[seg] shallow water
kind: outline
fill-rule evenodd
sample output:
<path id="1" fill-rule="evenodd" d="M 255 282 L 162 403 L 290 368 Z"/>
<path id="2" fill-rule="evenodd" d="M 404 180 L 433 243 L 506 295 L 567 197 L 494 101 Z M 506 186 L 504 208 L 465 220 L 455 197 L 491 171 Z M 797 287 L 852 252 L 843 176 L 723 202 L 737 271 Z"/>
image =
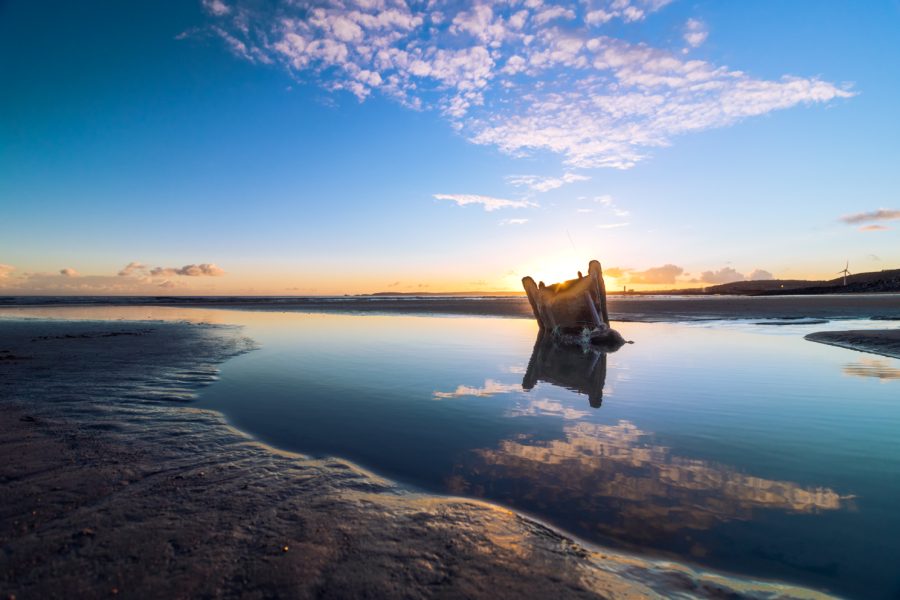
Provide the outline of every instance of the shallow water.
<path id="1" fill-rule="evenodd" d="M 489 499 L 535 516 L 589 541 L 757 577 L 780 579 L 860 598 L 893 598 L 900 590 L 896 561 L 900 545 L 900 361 L 807 342 L 801 336 L 812 331 L 886 326 L 884 322 L 852 321 L 768 327 L 741 322 L 689 324 L 625 323 L 618 328 L 634 343 L 606 356 L 535 346 L 536 326 L 526 319 L 327 315 L 128 307 L 44 312 L 72 318 L 173 318 L 241 324 L 261 348 L 224 363 L 219 381 L 204 391 L 196 405 L 222 411 L 234 425 L 275 446 L 308 454 L 343 456 L 390 478 L 427 490 Z"/>

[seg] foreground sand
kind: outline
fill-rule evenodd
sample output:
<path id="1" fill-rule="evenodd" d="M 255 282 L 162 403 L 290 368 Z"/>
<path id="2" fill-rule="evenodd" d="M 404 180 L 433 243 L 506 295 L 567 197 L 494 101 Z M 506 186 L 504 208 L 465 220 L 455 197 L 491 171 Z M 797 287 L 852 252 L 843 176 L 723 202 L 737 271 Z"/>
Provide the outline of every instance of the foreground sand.
<path id="1" fill-rule="evenodd" d="M 591 548 L 513 512 L 481 502 L 411 493 L 338 459 L 316 460 L 275 451 L 228 427 L 217 413 L 192 409 L 189 402 L 197 388 L 213 380 L 217 363 L 252 346 L 236 328 L 172 323 L 119 323 L 0 320 L 0 481 L 3 491 L 0 524 L 3 558 L 0 568 L 0 593 L 17 598 L 125 597 L 132 598 L 242 597 L 246 598 L 369 597 L 586 597 L 619 598 L 672 597 L 822 597 L 801 588 L 729 579 L 670 563 L 645 560 Z"/>
<path id="2" fill-rule="evenodd" d="M 886 329 L 884 330 L 855 330 L 824 332 L 818 332 L 806 335 L 804 339 L 812 341 L 859 351 L 877 354 L 900 359 L 900 329 Z"/>

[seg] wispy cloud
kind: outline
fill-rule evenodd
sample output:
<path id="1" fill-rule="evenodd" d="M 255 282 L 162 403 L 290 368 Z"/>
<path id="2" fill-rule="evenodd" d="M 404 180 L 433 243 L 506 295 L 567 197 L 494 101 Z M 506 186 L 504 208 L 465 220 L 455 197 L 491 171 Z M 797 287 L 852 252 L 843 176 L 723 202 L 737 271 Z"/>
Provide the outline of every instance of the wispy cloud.
<path id="1" fill-rule="evenodd" d="M 180 276 L 196 277 L 205 276 L 221 276 L 225 274 L 225 271 L 214 263 L 191 264 L 178 268 L 172 267 L 156 267 L 152 268 L 138 261 L 132 261 L 118 272 L 119 277 L 139 276 L 144 278 Z"/>
<path id="2" fill-rule="evenodd" d="M 611 195 L 605 194 L 593 198 L 593 202 L 600 204 L 611 211 L 616 217 L 626 217 L 630 215 L 629 211 L 621 208 L 618 206 Z"/>
<path id="3" fill-rule="evenodd" d="M 483 206 L 485 211 L 489 212 L 505 208 L 524 208 L 538 206 L 534 202 L 523 200 L 512 200 L 480 195 L 462 194 L 435 194 L 433 197 L 439 200 L 448 200 L 454 202 L 459 206 L 463 206 L 471 204 L 479 204 Z"/>
<path id="4" fill-rule="evenodd" d="M 769 280 L 774 278 L 772 273 L 763 269 L 754 269 L 748 277 L 731 267 L 724 267 L 720 269 L 704 271 L 699 277 L 689 280 L 685 279 L 688 275 L 682 267 L 672 264 L 667 264 L 662 266 L 650 268 L 642 271 L 626 268 L 611 267 L 604 270 L 605 275 L 616 278 L 625 284 L 642 285 L 658 285 L 662 284 L 671 285 L 679 282 L 686 283 L 694 283 L 721 284 L 749 280 Z"/>
<path id="5" fill-rule="evenodd" d="M 507 177 L 507 181 L 511 184 L 518 187 L 527 187 L 533 191 L 544 192 L 559 188 L 567 184 L 579 181 L 585 181 L 591 178 L 587 176 L 573 173 L 566 173 L 559 177 L 552 177 L 533 175 L 515 175 Z"/>
<path id="6" fill-rule="evenodd" d="M 746 276 L 731 267 L 724 267 L 715 271 L 704 271 L 700 277 L 700 281 L 703 282 L 713 284 L 722 284 L 745 280 Z"/>
<path id="7" fill-rule="evenodd" d="M 202 0 L 202 3 L 205 9 L 215 16 L 224 16 L 231 12 L 230 8 L 221 0 Z"/>
<path id="8" fill-rule="evenodd" d="M 524 218 L 507 218 L 509 219 L 504 219 L 500 221 L 500 226 L 511 225 L 522 225 L 528 222 L 528 219 Z"/>
<path id="9" fill-rule="evenodd" d="M 152 269 L 137 261 L 128 264 L 116 274 L 82 274 L 70 266 L 51 273 L 43 272 L 25 272 L 15 276 L 9 276 L 14 269 L 11 265 L 0 265 L 0 288 L 9 291 L 28 293 L 59 294 L 156 294 L 159 289 L 187 288 L 186 279 L 191 277 L 224 275 L 224 271 L 213 263 L 189 265 L 179 268 L 165 268 L 159 267 Z"/>
<path id="10" fill-rule="evenodd" d="M 157 267 L 150 270 L 150 276 L 170 276 L 174 275 L 195 277 L 204 276 L 221 276 L 226 273 L 223 269 L 212 263 L 205 263 L 201 264 L 194 264 L 186 265 L 180 268 L 169 268 Z"/>
<path id="11" fill-rule="evenodd" d="M 784 76 L 775 80 L 758 79 L 743 71 L 683 57 L 677 48 L 657 47 L 607 35 L 603 30 L 614 19 L 626 24 L 641 21 L 668 4 L 667 0 L 602 0 L 592 3 L 527 1 L 469 6 L 443 0 L 412 5 L 365 0 L 324 0 L 312 6 L 302 3 L 262 3 L 249 0 L 207 0 L 205 5 L 215 20 L 209 27 L 234 54 L 252 62 L 281 63 L 299 79 L 315 81 L 328 90 L 349 92 L 361 101 L 377 92 L 413 109 L 436 109 L 474 143 L 495 146 L 515 156 L 544 150 L 562 155 L 569 166 L 628 168 L 645 158 L 652 149 L 671 144 L 678 135 L 732 124 L 746 118 L 801 105 L 825 103 L 855 95 L 849 89 L 812 77 Z M 688 25 L 687 43 L 700 44 L 706 30 L 703 24 Z"/>
<path id="12" fill-rule="evenodd" d="M 132 275 L 132 274 L 145 272 L 147 269 L 146 265 L 136 261 L 131 262 L 118 272 L 118 276 L 122 276 L 123 277 Z"/>
<path id="13" fill-rule="evenodd" d="M 869 225 L 865 225 L 858 228 L 862 231 L 880 231 L 889 230 L 890 228 L 886 226 L 877 224 L 871 224 Z"/>
<path id="14" fill-rule="evenodd" d="M 628 268 L 611 267 L 604 270 L 604 274 L 617 279 L 625 283 L 639 285 L 666 284 L 674 284 L 679 276 L 685 273 L 682 267 L 672 264 L 667 264 L 659 267 L 655 267 L 640 271 L 634 269 Z"/>
<path id="15" fill-rule="evenodd" d="M 900 210 L 892 209 L 885 209 L 881 209 L 869 212 L 857 213 L 843 216 L 840 220 L 847 224 L 861 224 L 871 222 L 896 220 L 900 219 Z"/>
<path id="16" fill-rule="evenodd" d="M 770 280 L 775 279 L 774 275 L 770 272 L 766 270 L 762 269 L 754 269 L 746 279 L 753 281 Z"/>
<path id="17" fill-rule="evenodd" d="M 708 31 L 705 24 L 699 20 L 691 18 L 685 24 L 684 40 L 689 46 L 694 48 L 698 47 L 704 43 L 708 36 Z"/>

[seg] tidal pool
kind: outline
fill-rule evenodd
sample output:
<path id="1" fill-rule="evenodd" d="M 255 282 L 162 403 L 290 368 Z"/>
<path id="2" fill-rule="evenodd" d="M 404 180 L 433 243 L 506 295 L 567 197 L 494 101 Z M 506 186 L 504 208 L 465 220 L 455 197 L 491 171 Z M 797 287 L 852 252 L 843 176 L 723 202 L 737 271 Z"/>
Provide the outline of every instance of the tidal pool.
<path id="1" fill-rule="evenodd" d="M 801 336 L 812 331 L 885 326 L 863 320 L 764 327 L 750 322 L 621 323 L 616 326 L 633 343 L 606 355 L 537 343 L 537 325 L 524 319 L 282 313 L 129 307 L 118 312 L 120 318 L 178 318 L 243 325 L 260 348 L 224 363 L 219 381 L 204 390 L 195 405 L 222 411 L 233 425 L 274 446 L 311 455 L 344 457 L 390 478 L 424 490 L 487 499 L 541 519 L 586 540 L 606 546 L 683 561 L 747 576 L 783 580 L 858 598 L 896 598 L 900 591 L 900 434 L 900 361 L 807 342 Z M 95 318 L 100 313 L 82 308 L 68 317 Z"/>

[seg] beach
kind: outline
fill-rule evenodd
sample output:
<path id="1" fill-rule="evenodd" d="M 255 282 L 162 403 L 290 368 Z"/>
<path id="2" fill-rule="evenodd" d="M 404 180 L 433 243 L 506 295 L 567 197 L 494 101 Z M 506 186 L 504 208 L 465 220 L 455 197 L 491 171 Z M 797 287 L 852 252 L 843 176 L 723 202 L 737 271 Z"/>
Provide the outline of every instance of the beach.
<path id="1" fill-rule="evenodd" d="M 298 312 L 334 312 L 343 313 L 467 315 L 534 318 L 526 297 L 475 296 L 471 297 L 427 296 L 243 297 L 119 297 L 115 296 L 61 297 L 23 296 L 19 297 L 0 297 L 0 307 L 151 306 L 189 307 Z M 609 296 L 609 315 L 613 321 L 662 322 L 726 319 L 790 319 L 805 318 L 828 319 L 867 318 L 900 320 L 900 294 L 845 294 L 840 295 L 790 296 Z"/>
<path id="2" fill-rule="evenodd" d="M 730 577 L 675 563 L 613 552 L 577 540 L 525 516 L 485 502 L 413 492 L 337 458 L 315 459 L 275 450 L 228 426 L 219 413 L 190 407 L 197 390 L 215 381 L 218 364 L 230 357 L 253 351 L 254 345 L 237 327 L 170 322 L 115 322 L 0 319 L 3 463 L 0 472 L 6 498 L 0 516 L 3 541 L 2 592 L 15 598 L 109 597 L 410 597 L 601 597 L 605 598 L 686 597 L 809 598 L 825 596 L 800 587 Z"/>
<path id="3" fill-rule="evenodd" d="M 807 335 L 805 339 L 812 341 L 849 349 L 881 355 L 893 358 L 900 358 L 900 329 L 886 329 L 884 330 L 853 330 L 833 332 L 818 332 Z"/>

